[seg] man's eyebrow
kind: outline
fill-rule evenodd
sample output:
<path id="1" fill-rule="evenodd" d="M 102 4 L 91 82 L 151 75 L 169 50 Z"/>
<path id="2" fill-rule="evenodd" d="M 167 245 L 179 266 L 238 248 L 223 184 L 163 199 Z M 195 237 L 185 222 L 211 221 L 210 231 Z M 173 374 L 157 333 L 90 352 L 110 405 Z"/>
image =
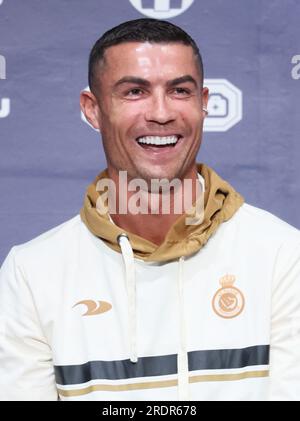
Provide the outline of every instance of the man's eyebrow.
<path id="1" fill-rule="evenodd" d="M 124 76 L 114 84 L 114 88 L 116 88 L 121 85 L 126 83 L 130 83 L 140 85 L 147 87 L 148 87 L 152 84 L 147 80 L 139 77 L 131 76 Z M 194 78 L 190 75 L 185 75 L 180 77 L 167 81 L 167 85 L 168 87 L 172 87 L 182 83 L 190 82 L 194 84 L 197 89 L 198 85 L 198 84 Z"/>
<path id="2" fill-rule="evenodd" d="M 169 81 L 167 83 L 168 86 L 172 87 L 182 83 L 190 82 L 195 85 L 196 89 L 198 86 L 198 84 L 196 80 L 190 75 L 186 75 L 179 77 Z"/>
<path id="3" fill-rule="evenodd" d="M 131 76 L 124 76 L 114 84 L 114 88 L 115 88 L 122 84 L 129 83 L 141 85 L 146 86 L 150 86 L 150 82 L 147 80 L 139 77 Z"/>

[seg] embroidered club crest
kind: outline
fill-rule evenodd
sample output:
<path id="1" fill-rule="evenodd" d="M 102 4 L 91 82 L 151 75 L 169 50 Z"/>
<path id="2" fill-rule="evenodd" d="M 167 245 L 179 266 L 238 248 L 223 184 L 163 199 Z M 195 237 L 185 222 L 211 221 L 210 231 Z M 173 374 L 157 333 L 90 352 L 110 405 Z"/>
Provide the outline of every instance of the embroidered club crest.
<path id="1" fill-rule="evenodd" d="M 213 309 L 216 314 L 221 317 L 226 319 L 233 318 L 239 315 L 243 310 L 245 304 L 245 300 L 243 295 L 241 291 L 237 288 L 233 286 L 236 278 L 232 275 L 227 274 L 220 279 L 221 288 L 217 290 L 213 298 L 212 303 Z"/>

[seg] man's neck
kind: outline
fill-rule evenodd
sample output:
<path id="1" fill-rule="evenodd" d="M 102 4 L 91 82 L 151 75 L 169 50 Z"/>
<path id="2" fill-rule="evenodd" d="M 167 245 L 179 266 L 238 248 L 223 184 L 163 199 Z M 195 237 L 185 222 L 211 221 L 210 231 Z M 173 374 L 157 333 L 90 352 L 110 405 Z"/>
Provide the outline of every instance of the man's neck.
<path id="1" fill-rule="evenodd" d="M 144 206 L 144 213 L 133 214 L 130 205 L 137 202 L 133 196 L 137 193 L 128 190 L 127 184 L 127 192 L 122 192 L 124 198 L 125 194 L 127 209 L 125 213 L 110 213 L 110 217 L 115 224 L 128 232 L 135 234 L 157 245 L 162 244 L 170 228 L 180 216 L 184 214 L 187 209 L 184 207 L 185 203 L 194 203 L 197 197 L 197 188 L 199 184 L 196 165 L 184 178 L 184 182 L 181 183 L 182 188 L 169 190 L 169 194 L 167 198 L 164 194 L 145 191 L 139 191 L 139 195 L 142 199 L 143 204 L 148 203 L 146 211 Z M 119 193 L 120 186 L 118 182 L 115 182 L 116 188 L 116 199 L 117 204 L 116 209 L 120 210 Z M 170 203 L 170 208 L 165 204 Z M 187 195 L 190 196 L 187 201 Z"/>

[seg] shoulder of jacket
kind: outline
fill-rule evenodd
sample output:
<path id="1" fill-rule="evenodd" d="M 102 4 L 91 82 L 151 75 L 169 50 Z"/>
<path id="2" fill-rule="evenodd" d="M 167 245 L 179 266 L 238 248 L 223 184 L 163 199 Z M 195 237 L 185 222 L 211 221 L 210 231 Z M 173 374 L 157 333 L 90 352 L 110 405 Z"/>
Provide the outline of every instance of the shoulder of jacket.
<path id="1" fill-rule="evenodd" d="M 13 246 L 12 250 L 15 257 L 22 260 L 35 256 L 35 258 L 44 254 L 50 255 L 59 252 L 67 246 L 72 244 L 72 241 L 78 232 L 82 224 L 83 224 L 79 214 L 70 219 L 52 228 L 24 243 Z"/>
<path id="2" fill-rule="evenodd" d="M 281 243 L 287 241 L 292 241 L 300 242 L 300 231 L 296 228 L 268 211 L 262 209 L 251 205 L 245 202 L 236 213 L 234 218 L 232 218 L 238 225 L 239 230 L 246 233 L 251 236 L 253 235 L 257 236 L 261 239 L 266 238 L 273 241 L 278 241 Z"/>

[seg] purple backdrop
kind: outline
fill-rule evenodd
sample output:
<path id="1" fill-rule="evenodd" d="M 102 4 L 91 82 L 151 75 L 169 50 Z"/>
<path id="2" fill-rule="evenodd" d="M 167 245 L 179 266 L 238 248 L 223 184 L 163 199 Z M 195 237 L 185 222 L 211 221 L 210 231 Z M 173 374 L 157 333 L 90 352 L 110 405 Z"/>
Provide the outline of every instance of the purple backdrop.
<path id="1" fill-rule="evenodd" d="M 26 241 L 77 214 L 81 206 L 86 186 L 105 165 L 105 159 L 99 135 L 80 119 L 79 92 L 87 86 L 87 61 L 90 48 L 103 32 L 125 20 L 143 17 L 153 8 L 177 13 L 170 21 L 186 29 L 199 44 L 204 59 L 206 79 L 227 79 L 242 92 L 243 118 L 227 131 L 206 131 L 198 159 L 211 166 L 245 196 L 248 203 L 266 209 L 300 229 L 300 215 L 297 209 L 300 195 L 300 184 L 298 175 L 300 148 L 298 134 L 300 127 L 299 109 L 300 79 L 291 58 L 300 53 L 300 3 L 295 0 L 253 0 L 249 1 L 231 0 L 196 0 L 185 10 L 179 10 L 189 1 L 179 0 L 164 1 L 94 0 L 53 0 L 49 1 L 29 0 L 0 0 L 0 198 L 0 265 L 12 245 Z M 131 3 L 140 4 L 139 10 Z"/>

